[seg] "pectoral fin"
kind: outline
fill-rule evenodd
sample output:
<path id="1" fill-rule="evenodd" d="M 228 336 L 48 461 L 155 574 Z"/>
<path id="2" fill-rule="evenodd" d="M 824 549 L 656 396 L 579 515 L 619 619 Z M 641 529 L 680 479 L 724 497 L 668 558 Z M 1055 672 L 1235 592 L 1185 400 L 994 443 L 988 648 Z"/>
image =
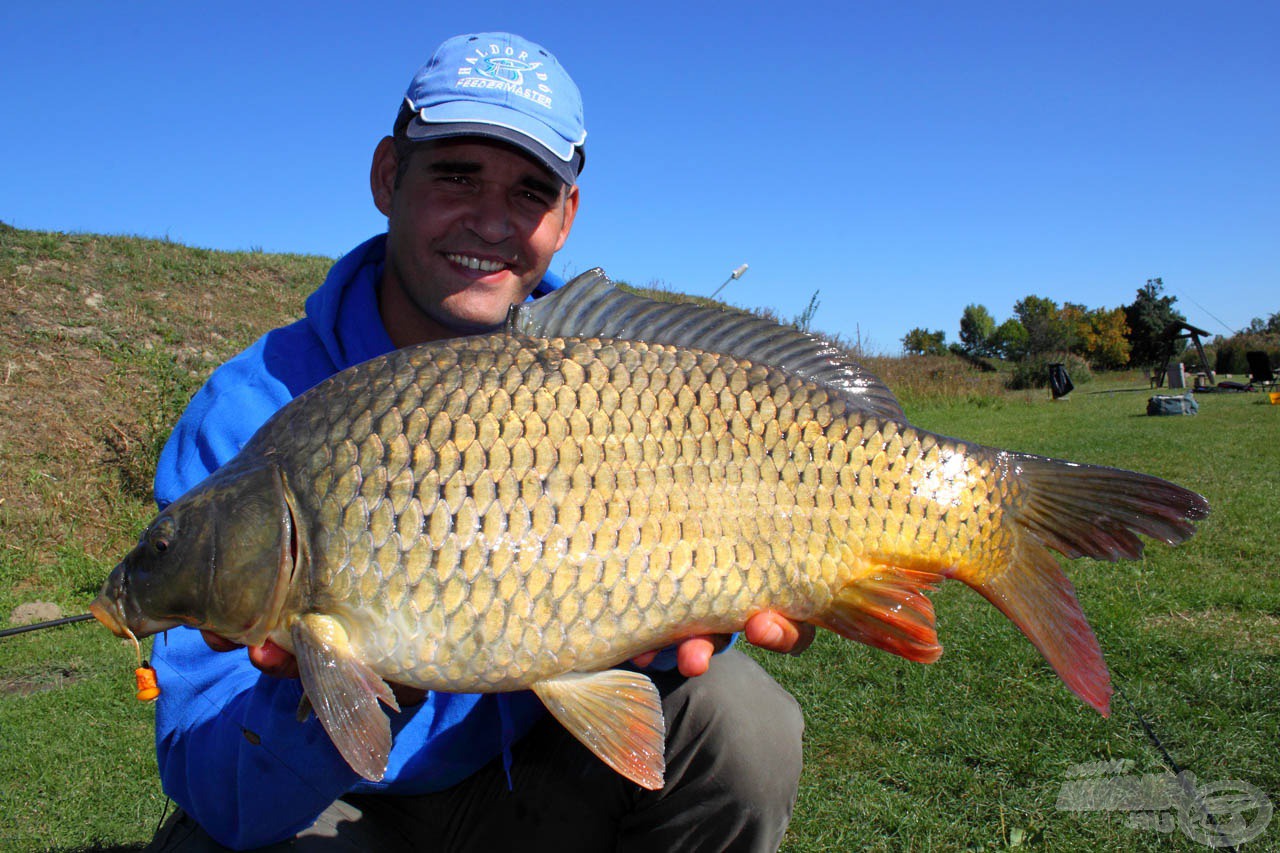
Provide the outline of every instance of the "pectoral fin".
<path id="1" fill-rule="evenodd" d="M 663 786 L 665 765 L 665 727 L 660 696 L 652 681 L 642 674 L 619 670 L 609 670 L 596 673 L 570 673 L 535 683 L 532 688 L 558 721 L 607 765 L 644 788 L 656 790 Z"/>
<path id="2" fill-rule="evenodd" d="M 384 775 L 392 741 L 389 723 L 377 700 L 399 711 L 399 707 L 388 685 L 366 665 L 355 657 L 342 624 L 334 617 L 317 614 L 308 614 L 299 618 L 292 626 L 292 636 L 304 688 L 311 705 L 334 744 L 351 767 L 364 778 L 378 782 Z"/>

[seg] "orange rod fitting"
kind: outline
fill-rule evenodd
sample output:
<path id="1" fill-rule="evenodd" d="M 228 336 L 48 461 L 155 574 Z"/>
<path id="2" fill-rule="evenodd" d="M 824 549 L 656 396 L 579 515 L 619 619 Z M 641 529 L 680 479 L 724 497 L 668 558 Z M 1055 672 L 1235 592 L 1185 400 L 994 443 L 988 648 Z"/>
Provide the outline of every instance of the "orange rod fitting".
<path id="1" fill-rule="evenodd" d="M 147 661 L 141 666 L 134 670 L 137 687 L 136 698 L 140 701 L 153 701 L 159 696 L 161 691 L 158 685 L 156 672 Z"/>

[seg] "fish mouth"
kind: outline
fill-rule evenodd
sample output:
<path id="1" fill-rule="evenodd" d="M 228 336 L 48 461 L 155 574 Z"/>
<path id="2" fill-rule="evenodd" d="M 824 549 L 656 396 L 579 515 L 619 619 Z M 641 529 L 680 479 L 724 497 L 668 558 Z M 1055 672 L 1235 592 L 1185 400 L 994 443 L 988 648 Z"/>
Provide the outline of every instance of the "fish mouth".
<path id="1" fill-rule="evenodd" d="M 127 617 L 122 598 L 112 598 L 104 591 L 89 607 L 90 613 L 103 625 L 117 637 L 134 641 L 159 633 L 183 623 L 179 620 L 173 619 L 165 621 L 153 619 L 143 616 L 131 620 Z"/>
<path id="2" fill-rule="evenodd" d="M 116 636 L 123 638 L 133 636 L 125 624 L 119 603 L 109 599 L 103 593 L 89 607 L 90 613 L 103 625 Z"/>
<path id="3" fill-rule="evenodd" d="M 144 613 L 134 598 L 130 586 L 130 558 L 126 558 L 110 574 L 99 594 L 89 606 L 89 611 L 97 620 L 117 637 L 135 641 L 164 631 L 183 623 L 181 619 L 169 618 L 154 618 Z"/>

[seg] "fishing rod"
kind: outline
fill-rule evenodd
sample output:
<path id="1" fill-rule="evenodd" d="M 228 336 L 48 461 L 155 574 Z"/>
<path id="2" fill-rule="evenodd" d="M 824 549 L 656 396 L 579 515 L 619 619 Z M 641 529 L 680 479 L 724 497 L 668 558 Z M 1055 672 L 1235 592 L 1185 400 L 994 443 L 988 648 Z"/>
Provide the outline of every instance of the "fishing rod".
<path id="1" fill-rule="evenodd" d="M 53 627 L 90 620 L 94 618 L 90 612 L 78 615 L 0 630 L 0 639 L 20 634 Z"/>

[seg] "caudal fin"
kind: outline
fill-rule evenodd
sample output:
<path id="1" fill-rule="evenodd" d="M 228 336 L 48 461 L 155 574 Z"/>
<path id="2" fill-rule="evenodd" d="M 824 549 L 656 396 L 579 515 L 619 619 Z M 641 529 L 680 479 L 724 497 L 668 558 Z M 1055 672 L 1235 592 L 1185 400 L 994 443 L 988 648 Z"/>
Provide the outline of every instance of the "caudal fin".
<path id="1" fill-rule="evenodd" d="M 1100 649 L 1081 609 L 1073 589 L 1048 547 L 1072 558 L 1086 556 L 1108 561 L 1139 558 L 1144 548 L 1139 533 L 1174 545 L 1193 535 L 1195 522 L 1207 517 L 1209 507 L 1204 497 L 1164 480 L 1134 472 L 1019 454 L 1002 454 L 1003 473 L 1015 481 L 1004 509 L 1004 523 L 1012 525 L 1013 540 L 1003 567 L 977 566 L 972 571 L 960 570 L 953 575 L 977 590 L 1005 614 L 1027 636 L 1073 692 L 1105 715 L 1109 714 L 1110 680 Z"/>
<path id="2" fill-rule="evenodd" d="M 1001 452 L 992 460 L 999 486 L 987 492 L 1000 501 L 999 528 L 971 531 L 981 547 L 973 547 L 971 561 L 957 566 L 925 565 L 926 560 L 902 558 L 911 568 L 885 564 L 837 589 L 827 607 L 810 621 L 844 636 L 919 662 L 933 662 L 941 653 L 935 630 L 933 606 L 925 594 L 945 577 L 955 577 L 978 591 L 1006 615 L 1026 635 L 1073 692 L 1106 716 L 1112 690 L 1099 645 L 1082 611 L 1072 586 L 1049 548 L 1072 558 L 1084 556 L 1111 561 L 1142 556 L 1144 534 L 1174 545 L 1193 535 L 1195 522 L 1208 516 L 1208 504 L 1202 496 L 1155 477 L 1117 469 L 1077 464 L 1036 456 Z"/>

